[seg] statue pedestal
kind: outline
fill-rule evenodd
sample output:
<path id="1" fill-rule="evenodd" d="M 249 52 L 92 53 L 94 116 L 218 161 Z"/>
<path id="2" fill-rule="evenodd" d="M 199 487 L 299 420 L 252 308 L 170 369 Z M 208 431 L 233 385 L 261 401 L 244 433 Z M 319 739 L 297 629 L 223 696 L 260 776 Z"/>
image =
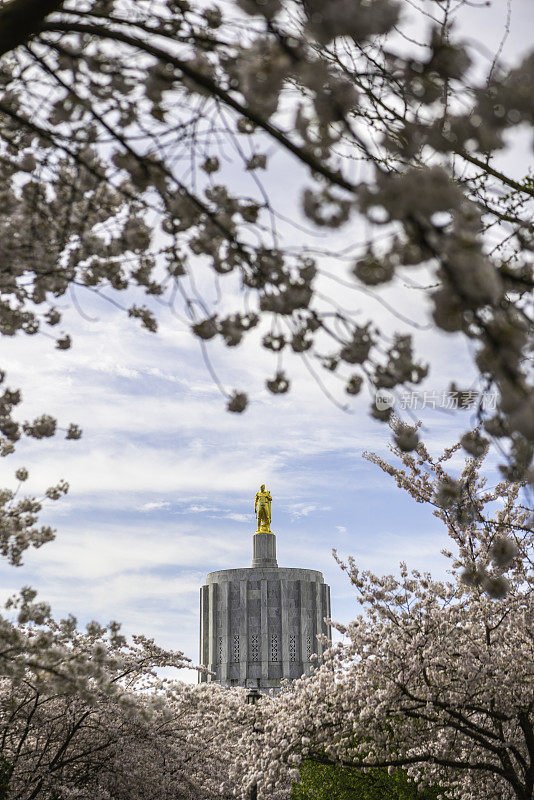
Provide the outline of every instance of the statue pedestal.
<path id="1" fill-rule="evenodd" d="M 253 554 L 252 567 L 277 567 L 276 552 L 276 537 L 274 533 L 255 533 L 253 537 Z"/>

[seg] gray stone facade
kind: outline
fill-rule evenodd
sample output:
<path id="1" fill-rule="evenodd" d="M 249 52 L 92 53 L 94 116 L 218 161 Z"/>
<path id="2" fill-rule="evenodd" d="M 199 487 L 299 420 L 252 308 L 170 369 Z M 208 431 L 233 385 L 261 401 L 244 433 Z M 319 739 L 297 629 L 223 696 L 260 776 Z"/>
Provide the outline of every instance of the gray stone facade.
<path id="1" fill-rule="evenodd" d="M 323 619 L 330 618 L 330 591 L 319 571 L 304 569 L 278 567 L 276 559 L 276 538 L 274 533 L 255 533 L 253 539 L 253 562 L 250 568 L 223 570 L 210 573 L 200 593 L 200 663 L 215 673 L 214 677 L 200 673 L 199 681 L 212 680 L 226 686 L 246 686 L 265 690 L 278 688 L 282 678 L 294 679 L 309 671 L 312 664 L 310 658 L 312 654 L 322 655 L 323 647 L 317 639 L 317 634 L 324 634 L 330 640 L 330 628 Z"/>

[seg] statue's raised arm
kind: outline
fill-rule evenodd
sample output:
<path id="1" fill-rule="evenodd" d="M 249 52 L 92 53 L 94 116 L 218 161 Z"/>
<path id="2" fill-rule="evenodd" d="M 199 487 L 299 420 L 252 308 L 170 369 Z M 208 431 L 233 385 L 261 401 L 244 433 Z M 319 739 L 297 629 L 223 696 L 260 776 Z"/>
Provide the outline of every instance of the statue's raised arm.
<path id="1" fill-rule="evenodd" d="M 271 521 L 271 508 L 272 498 L 270 492 L 265 489 L 265 485 L 262 484 L 259 492 L 256 493 L 255 500 L 255 513 L 257 517 L 257 529 L 256 533 L 271 533 L 270 527 Z"/>

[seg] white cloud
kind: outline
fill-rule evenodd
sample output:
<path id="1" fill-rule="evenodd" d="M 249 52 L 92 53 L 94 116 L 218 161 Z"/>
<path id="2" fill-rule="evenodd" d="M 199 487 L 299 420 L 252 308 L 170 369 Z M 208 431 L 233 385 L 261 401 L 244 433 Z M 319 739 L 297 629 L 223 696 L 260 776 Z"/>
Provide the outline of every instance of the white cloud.
<path id="1" fill-rule="evenodd" d="M 57 539 L 42 549 L 28 551 L 25 560 L 28 568 L 37 572 L 40 578 L 53 581 L 78 576 L 85 580 L 99 580 L 129 571 L 167 569 L 171 564 L 178 575 L 184 568 L 193 567 L 202 570 L 212 563 L 230 566 L 243 560 L 244 538 L 238 541 L 233 537 L 221 536 L 215 523 L 207 530 L 205 525 L 197 526 L 185 522 L 177 528 L 175 521 L 158 520 L 157 525 L 135 525 L 122 522 L 85 525 L 78 521 L 70 526 L 64 525 Z"/>
<path id="2" fill-rule="evenodd" d="M 170 508 L 171 504 L 167 501 L 156 501 L 154 502 L 148 502 L 138 507 L 137 511 L 144 512 L 149 512 L 157 510 L 161 510 Z"/>
<path id="3" fill-rule="evenodd" d="M 315 504 L 299 503 L 294 503 L 289 506 L 290 517 L 295 520 L 304 517 L 306 517 L 312 514 L 331 511 L 331 506 L 320 506 Z"/>
<path id="4" fill-rule="evenodd" d="M 251 515 L 240 513 L 228 513 L 223 515 L 224 518 L 235 521 L 240 522 L 251 522 Z"/>

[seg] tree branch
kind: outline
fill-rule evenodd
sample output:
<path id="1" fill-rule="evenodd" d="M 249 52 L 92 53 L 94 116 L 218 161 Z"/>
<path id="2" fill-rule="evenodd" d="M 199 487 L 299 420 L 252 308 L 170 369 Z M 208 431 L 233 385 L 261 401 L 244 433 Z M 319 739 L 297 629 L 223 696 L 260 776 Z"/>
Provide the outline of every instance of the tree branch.
<path id="1" fill-rule="evenodd" d="M 292 141 L 284 132 L 257 113 L 237 100 L 209 76 L 192 67 L 187 61 L 176 57 L 165 50 L 140 39 L 103 26 L 72 22 L 53 22 L 42 27 L 42 32 L 57 32 L 66 33 L 73 32 L 90 35 L 123 43 L 171 64 L 187 78 L 219 100 L 225 105 L 248 119 L 267 133 L 312 170 L 326 178 L 332 183 L 352 193 L 357 189 L 356 185 L 347 179 L 338 171 L 325 166 L 323 162 Z M 51 44 L 44 39 L 45 44 Z"/>

